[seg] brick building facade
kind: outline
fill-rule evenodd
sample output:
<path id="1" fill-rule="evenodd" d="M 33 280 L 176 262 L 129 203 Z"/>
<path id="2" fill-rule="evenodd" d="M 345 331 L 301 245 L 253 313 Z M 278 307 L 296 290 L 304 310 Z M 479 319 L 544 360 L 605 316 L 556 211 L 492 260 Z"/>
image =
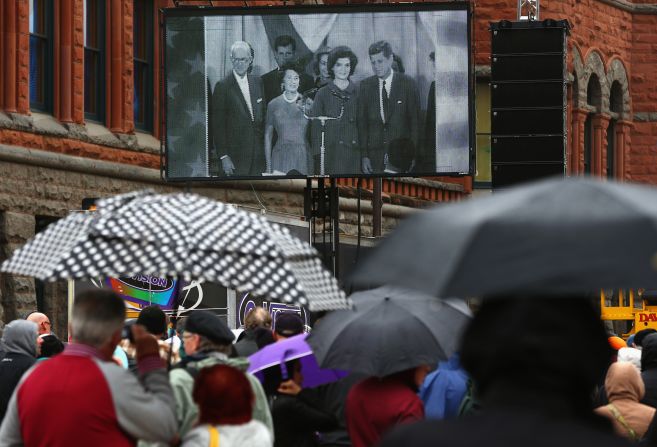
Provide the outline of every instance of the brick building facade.
<path id="1" fill-rule="evenodd" d="M 50 222 L 80 207 L 82 197 L 99 197 L 145 187 L 164 191 L 179 189 L 179 185 L 163 183 L 160 178 L 160 76 L 158 8 L 174 6 L 172 0 L 1 0 L 0 10 L 0 261 Z M 573 27 L 569 41 L 568 171 L 657 184 L 657 61 L 657 4 L 639 0 L 542 0 L 541 18 L 569 19 Z M 473 3 L 473 40 L 477 104 L 477 174 L 474 179 L 401 179 L 384 182 L 384 229 L 389 230 L 413 208 L 435 201 L 457 200 L 471 191 L 473 184 L 485 187 L 490 179 L 490 121 L 487 110 L 490 45 L 488 22 L 516 18 L 515 0 L 481 0 Z M 192 190 L 224 201 L 258 207 L 262 201 L 269 210 L 302 216 L 304 181 L 287 180 L 250 183 L 241 182 L 191 185 Z M 0 321 L 10 321 L 38 307 L 50 314 L 60 334 L 65 331 L 65 284 L 46 284 L 4 274 L 0 276 Z M 341 229 L 353 235 L 357 224 L 354 179 L 341 180 Z M 213 1 L 215 6 L 279 4 L 283 1 L 265 0 L 261 1 Z M 365 202 L 363 221 L 367 235 L 371 221 L 371 207 Z M 347 0 L 323 0 L 329 4 L 342 4 Z M 351 0 L 355 4 L 369 1 Z"/>
<path id="2" fill-rule="evenodd" d="M 657 3 L 648 1 L 602 0 L 547 0 L 540 3 L 540 19 L 568 19 L 572 27 L 568 47 L 568 67 L 569 73 L 567 130 L 568 134 L 567 163 L 568 173 L 574 175 L 585 173 L 622 180 L 657 184 L 657 85 L 656 80 L 657 58 Z M 489 22 L 516 18 L 517 2 L 506 0 L 484 0 L 475 4 L 475 60 L 480 88 L 486 89 L 486 78 L 490 65 L 490 34 L 487 29 Z"/>

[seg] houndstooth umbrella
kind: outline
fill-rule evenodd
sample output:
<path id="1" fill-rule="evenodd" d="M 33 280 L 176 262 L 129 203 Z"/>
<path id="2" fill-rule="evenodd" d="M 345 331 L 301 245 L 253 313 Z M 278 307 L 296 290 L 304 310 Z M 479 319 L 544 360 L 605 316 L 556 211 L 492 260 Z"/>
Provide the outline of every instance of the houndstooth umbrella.
<path id="1" fill-rule="evenodd" d="M 210 281 L 277 301 L 307 306 L 311 310 L 325 310 L 351 307 L 350 303 L 331 274 L 323 267 L 315 249 L 291 235 L 288 229 L 270 222 L 263 217 L 204 197 L 184 193 L 161 195 L 149 191 L 118 196 L 99 202 L 95 214 L 74 213 L 47 228 L 24 246 L 2 265 L 1 271 L 34 276 L 46 280 L 84 278 L 102 276 L 129 276 L 144 274 Z"/>

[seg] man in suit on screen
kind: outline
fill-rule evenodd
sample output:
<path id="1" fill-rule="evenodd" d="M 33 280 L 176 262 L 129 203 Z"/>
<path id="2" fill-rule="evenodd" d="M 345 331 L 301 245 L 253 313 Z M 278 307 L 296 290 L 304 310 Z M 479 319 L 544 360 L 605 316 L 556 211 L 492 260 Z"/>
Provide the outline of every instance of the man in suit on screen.
<path id="1" fill-rule="evenodd" d="M 221 173 L 226 176 L 260 176 L 265 171 L 264 148 L 264 135 L 265 103 L 261 78 L 248 73 L 253 60 L 253 52 L 250 45 L 243 41 L 236 41 L 231 47 L 232 72 L 216 84 L 212 98 L 212 121 L 215 150 L 220 159 Z"/>
<path id="2" fill-rule="evenodd" d="M 281 95 L 282 91 L 281 85 L 284 73 L 279 69 L 287 64 L 298 64 L 296 52 L 297 46 L 295 39 L 288 35 L 277 36 L 274 42 L 274 54 L 278 67 L 262 76 L 262 80 L 267 104 L 273 99 Z M 300 83 L 298 92 L 303 93 L 314 87 L 314 82 L 312 77 L 302 71 L 300 74 Z"/>
<path id="3" fill-rule="evenodd" d="M 414 80 L 404 74 L 393 71 L 392 67 L 394 61 L 392 49 L 387 41 L 380 41 L 371 45 L 368 52 L 374 75 L 362 81 L 360 85 L 358 112 L 359 143 L 361 148 L 362 170 L 364 174 L 381 173 L 400 173 L 413 171 L 415 166 L 420 127 L 418 90 Z"/>

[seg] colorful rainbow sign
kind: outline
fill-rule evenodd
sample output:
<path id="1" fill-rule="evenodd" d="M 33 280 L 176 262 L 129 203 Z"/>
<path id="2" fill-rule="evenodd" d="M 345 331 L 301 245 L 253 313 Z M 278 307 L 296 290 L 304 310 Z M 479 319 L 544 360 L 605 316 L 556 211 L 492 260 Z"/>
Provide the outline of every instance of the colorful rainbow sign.
<path id="1" fill-rule="evenodd" d="M 145 275 L 137 275 L 132 277 L 107 278 L 105 281 L 106 285 L 121 296 L 125 301 L 127 306 L 134 309 L 138 309 L 153 304 L 160 306 L 164 310 L 173 310 L 177 280 Z"/>

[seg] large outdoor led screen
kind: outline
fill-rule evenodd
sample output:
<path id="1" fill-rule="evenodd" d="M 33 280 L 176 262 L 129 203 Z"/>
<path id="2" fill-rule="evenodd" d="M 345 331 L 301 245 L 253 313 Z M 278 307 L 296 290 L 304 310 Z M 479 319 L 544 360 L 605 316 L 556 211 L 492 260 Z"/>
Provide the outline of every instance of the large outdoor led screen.
<path id="1" fill-rule="evenodd" d="M 465 3 L 292 8 L 194 9 L 168 9 L 164 11 L 165 163 L 165 175 L 168 180 L 282 178 L 316 176 L 346 177 L 365 176 L 422 176 L 470 173 L 473 143 L 470 62 L 469 11 Z"/>

